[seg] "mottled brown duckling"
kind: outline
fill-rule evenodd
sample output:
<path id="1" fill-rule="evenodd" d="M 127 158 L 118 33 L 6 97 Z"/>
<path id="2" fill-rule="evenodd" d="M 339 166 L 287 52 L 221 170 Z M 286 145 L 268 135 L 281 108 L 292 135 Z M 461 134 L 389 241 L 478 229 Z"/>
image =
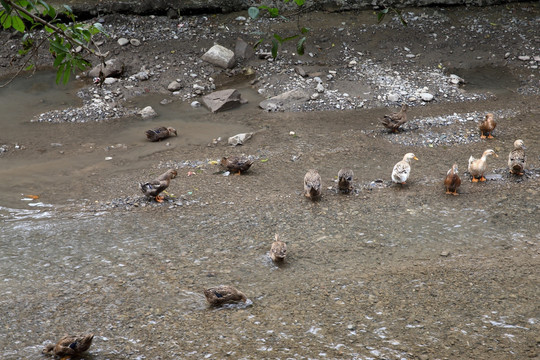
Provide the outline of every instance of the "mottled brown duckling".
<path id="1" fill-rule="evenodd" d="M 455 162 L 455 164 L 453 164 L 452 168 L 448 170 L 446 177 L 444 181 L 445 186 L 446 190 L 446 194 L 449 194 L 458 195 L 457 190 L 461 184 L 461 180 L 458 174 L 458 166 Z"/>
<path id="2" fill-rule="evenodd" d="M 221 160 L 221 164 L 226 170 L 238 175 L 247 172 L 252 165 L 253 161 L 244 156 L 239 157 L 235 156 L 233 157 L 223 157 Z"/>
<path id="3" fill-rule="evenodd" d="M 415 160 L 419 160 L 413 153 L 408 153 L 404 155 L 402 160 L 395 164 L 392 173 L 391 177 L 393 182 L 398 183 L 404 186 L 409 177 L 411 169 L 410 165 L 410 161 L 414 159 Z"/>
<path id="4" fill-rule="evenodd" d="M 343 168 L 338 173 L 338 189 L 343 193 L 349 193 L 353 188 L 353 178 L 354 174 L 352 170 Z"/>
<path id="5" fill-rule="evenodd" d="M 157 178 L 151 181 L 144 183 L 139 183 L 139 186 L 144 195 L 148 197 L 155 197 L 156 202 L 163 202 L 163 197 L 158 195 L 165 190 L 170 185 L 170 180 L 175 178 L 177 175 L 177 170 L 170 169 L 164 173 Z"/>
<path id="6" fill-rule="evenodd" d="M 401 111 L 397 112 L 390 115 L 385 115 L 381 122 L 384 126 L 393 132 L 397 132 L 401 126 L 407 122 L 407 114 L 408 104 L 402 104 Z"/>
<path id="7" fill-rule="evenodd" d="M 317 170 L 311 169 L 305 174 L 304 181 L 304 195 L 312 200 L 316 200 L 320 199 L 321 195 L 321 178 Z"/>
<path id="8" fill-rule="evenodd" d="M 486 113 L 485 119 L 479 124 L 479 128 L 481 132 L 481 138 L 486 138 L 486 134 L 487 134 L 487 138 L 493 138 L 492 133 L 496 126 L 492 113 L 488 113 L 487 115 Z"/>
<path id="9" fill-rule="evenodd" d="M 149 130 L 145 131 L 147 139 L 153 142 L 155 142 L 163 140 L 173 135 L 177 136 L 177 130 L 171 127 L 159 127 L 154 129 Z"/>
<path id="10" fill-rule="evenodd" d="M 213 306 L 220 306 L 227 303 L 247 302 L 247 296 L 235 288 L 231 286 L 223 285 L 219 285 L 221 286 L 211 288 L 204 290 L 204 294 L 208 303 Z"/>
<path id="11" fill-rule="evenodd" d="M 279 235 L 275 233 L 275 239 L 271 247 L 270 254 L 269 254 L 271 259 L 275 262 L 283 262 L 285 259 L 287 252 L 287 247 L 286 243 L 280 240 L 279 239 Z"/>
<path id="12" fill-rule="evenodd" d="M 484 174 L 487 168 L 487 157 L 491 155 L 498 157 L 498 155 L 491 148 L 485 151 L 480 159 L 475 159 L 472 155 L 469 160 L 468 170 L 472 177 L 472 182 L 476 182 L 480 181 L 482 182 L 486 181 Z"/>
<path id="13" fill-rule="evenodd" d="M 514 143 L 514 148 L 509 154 L 508 165 L 510 173 L 521 176 L 524 174 L 524 170 L 526 165 L 526 157 L 525 150 L 526 148 L 522 140 L 516 140 Z"/>
<path id="14" fill-rule="evenodd" d="M 88 350 L 91 345 L 93 339 L 95 334 L 83 334 L 81 335 L 67 335 L 63 337 L 55 344 L 49 344 L 44 350 L 43 348 L 43 353 L 52 355 L 61 356 L 77 356 Z"/>

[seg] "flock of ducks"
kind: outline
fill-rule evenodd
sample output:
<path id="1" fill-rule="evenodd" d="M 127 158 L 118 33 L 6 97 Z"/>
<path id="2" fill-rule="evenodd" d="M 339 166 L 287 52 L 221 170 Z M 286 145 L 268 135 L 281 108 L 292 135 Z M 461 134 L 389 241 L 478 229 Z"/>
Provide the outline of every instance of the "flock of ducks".
<path id="1" fill-rule="evenodd" d="M 90 347 L 95 334 L 84 334 L 80 335 L 66 335 L 55 344 L 49 344 L 42 353 L 68 358 L 80 355 Z M 222 285 L 203 290 L 205 298 L 210 305 L 216 307 L 230 303 L 247 302 L 247 296 L 233 286 Z M 163 197 L 159 195 L 169 186 L 171 180 L 178 175 L 176 170 L 170 169 L 153 180 L 138 184 L 144 195 L 159 202 L 163 202 Z M 508 158 L 508 166 L 510 173 L 522 177 L 526 164 L 525 143 L 521 140 L 516 140 Z M 481 182 L 486 181 L 485 174 L 487 167 L 487 156 L 499 156 L 491 149 L 487 149 L 478 160 L 471 155 L 468 164 L 468 170 L 472 177 L 472 182 Z M 304 195 L 311 200 L 320 200 L 322 193 L 321 177 L 317 170 L 311 169 L 304 175 Z M 394 165 L 391 176 L 393 182 L 404 186 L 409 177 L 411 169 L 411 161 L 419 159 L 412 153 L 406 153 L 402 160 Z M 222 157 L 221 166 L 228 171 L 239 175 L 249 170 L 253 162 L 245 157 Z M 408 107 L 405 103 L 399 112 L 385 116 L 381 123 L 392 132 L 398 132 L 400 127 L 407 121 L 407 112 Z M 444 181 L 446 194 L 458 195 L 458 189 L 461 184 L 457 163 L 453 165 L 448 171 Z M 287 254 L 287 245 L 276 235 L 269 252 L 269 257 L 277 264 L 283 263 Z M 353 180 L 354 174 L 351 169 L 344 168 L 338 171 L 338 190 L 343 193 L 350 193 L 353 188 Z M 161 127 L 146 131 L 146 138 L 151 141 L 161 141 L 173 135 L 177 136 L 177 131 L 170 127 Z M 482 138 L 494 138 L 492 133 L 496 126 L 493 115 L 489 112 L 479 126 Z"/>

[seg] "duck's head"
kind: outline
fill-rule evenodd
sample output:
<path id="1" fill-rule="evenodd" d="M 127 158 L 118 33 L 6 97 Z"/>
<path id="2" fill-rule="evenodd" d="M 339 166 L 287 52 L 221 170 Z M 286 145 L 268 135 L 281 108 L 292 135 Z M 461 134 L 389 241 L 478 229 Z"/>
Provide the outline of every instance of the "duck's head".
<path id="1" fill-rule="evenodd" d="M 408 153 L 404 156 L 403 160 L 409 162 L 413 159 L 415 160 L 419 160 L 418 159 L 413 153 Z"/>
<path id="2" fill-rule="evenodd" d="M 167 129 L 170 135 L 175 134 L 173 135 L 177 136 L 177 130 L 171 127 L 168 127 Z"/>
<path id="3" fill-rule="evenodd" d="M 514 142 L 514 148 L 517 149 L 521 148 L 522 149 L 526 149 L 525 145 L 524 144 L 523 140 L 519 139 Z"/>
<path id="4" fill-rule="evenodd" d="M 177 170 L 171 169 L 167 171 L 167 177 L 170 179 L 174 179 L 177 175 Z"/>
<path id="5" fill-rule="evenodd" d="M 401 109 L 402 111 L 406 111 L 408 109 L 408 105 L 405 103 L 403 103 Z"/>
<path id="6" fill-rule="evenodd" d="M 491 155 L 496 156 L 494 157 L 498 157 L 498 156 L 495 152 L 495 151 L 491 149 L 487 149 L 489 150 L 484 151 L 483 156 L 484 157 Z"/>
<path id="7" fill-rule="evenodd" d="M 447 175 L 450 175 L 452 173 L 457 175 L 458 173 L 458 167 L 457 163 L 454 163 L 451 169 L 449 171 L 448 169 Z"/>

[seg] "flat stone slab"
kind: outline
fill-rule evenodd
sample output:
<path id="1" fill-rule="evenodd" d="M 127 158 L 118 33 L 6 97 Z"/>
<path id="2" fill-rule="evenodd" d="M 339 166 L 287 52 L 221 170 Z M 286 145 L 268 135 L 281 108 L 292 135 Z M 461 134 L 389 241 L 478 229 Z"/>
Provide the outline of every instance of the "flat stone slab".
<path id="1" fill-rule="evenodd" d="M 235 55 L 233 51 L 226 48 L 220 45 L 216 44 L 205 53 L 201 58 L 202 60 L 215 65 L 219 66 L 223 68 L 230 68 L 234 67 L 235 63 Z"/>
<path id="2" fill-rule="evenodd" d="M 284 111 L 290 109 L 295 105 L 308 101 L 310 99 L 310 95 L 302 89 L 294 89 L 278 95 L 263 101 L 259 103 L 259 107 L 267 111 Z"/>
<path id="3" fill-rule="evenodd" d="M 216 112 L 229 110 L 247 102 L 246 100 L 242 99 L 241 95 L 239 91 L 235 89 L 228 89 L 214 92 L 207 95 L 202 98 L 204 105 L 211 111 L 215 113 Z"/>
<path id="4" fill-rule="evenodd" d="M 93 78 L 94 77 L 98 77 L 101 70 L 104 78 L 111 77 L 120 77 L 124 70 L 124 63 L 117 59 L 110 59 L 105 62 L 105 67 L 101 63 L 88 72 L 88 76 Z"/>

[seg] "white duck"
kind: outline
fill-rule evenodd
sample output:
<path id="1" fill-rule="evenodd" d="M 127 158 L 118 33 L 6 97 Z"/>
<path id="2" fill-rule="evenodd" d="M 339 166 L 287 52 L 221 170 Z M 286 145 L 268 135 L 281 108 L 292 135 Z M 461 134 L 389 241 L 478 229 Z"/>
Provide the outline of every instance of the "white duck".
<path id="1" fill-rule="evenodd" d="M 402 160 L 395 164 L 392 173 L 392 181 L 403 185 L 405 184 L 410 174 L 411 167 L 410 166 L 410 162 L 412 159 L 417 160 L 419 159 L 412 153 L 408 153 L 404 155 L 403 160 Z"/>
<path id="2" fill-rule="evenodd" d="M 487 168 L 487 157 L 491 155 L 498 157 L 494 150 L 490 149 L 484 151 L 480 159 L 475 159 L 472 155 L 469 159 L 468 170 L 472 177 L 472 182 L 476 182 L 480 181 L 482 182 L 486 181 L 484 174 Z"/>

